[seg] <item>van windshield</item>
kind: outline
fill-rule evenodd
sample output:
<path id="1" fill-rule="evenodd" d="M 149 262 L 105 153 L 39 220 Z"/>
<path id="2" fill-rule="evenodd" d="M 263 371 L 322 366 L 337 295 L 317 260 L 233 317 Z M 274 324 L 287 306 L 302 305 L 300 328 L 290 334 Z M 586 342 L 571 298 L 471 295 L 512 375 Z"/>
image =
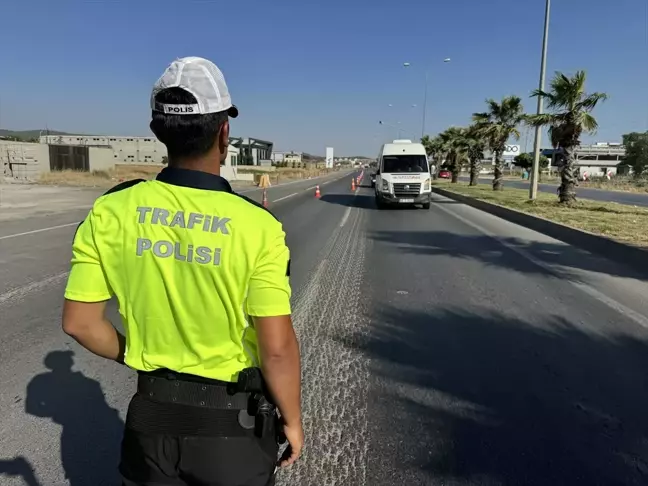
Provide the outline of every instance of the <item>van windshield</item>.
<path id="1" fill-rule="evenodd" d="M 394 155 L 392 156 L 383 156 L 383 173 L 407 173 L 409 172 L 414 173 L 429 172 L 426 155 Z"/>

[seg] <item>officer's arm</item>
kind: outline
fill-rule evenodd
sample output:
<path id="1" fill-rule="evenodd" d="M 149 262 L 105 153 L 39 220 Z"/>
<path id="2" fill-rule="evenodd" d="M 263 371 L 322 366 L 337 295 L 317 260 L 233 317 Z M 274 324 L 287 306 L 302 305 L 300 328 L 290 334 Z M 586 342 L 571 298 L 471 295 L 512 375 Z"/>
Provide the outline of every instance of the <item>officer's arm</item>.
<path id="1" fill-rule="evenodd" d="M 277 224 L 277 229 L 266 241 L 266 247 L 250 282 L 247 303 L 247 312 L 254 320 L 260 352 L 261 365 L 264 377 L 283 418 L 289 426 L 301 426 L 301 377 L 299 347 L 291 320 L 289 273 L 290 256 L 281 227 Z"/>
<path id="2" fill-rule="evenodd" d="M 88 217 L 79 227 L 74 239 L 72 265 L 65 293 L 62 322 L 64 332 L 72 337 L 85 348 L 97 355 L 110 359 L 122 362 L 125 348 L 125 338 L 120 334 L 105 317 L 106 302 L 113 296 L 102 265 L 95 241 L 95 232 L 96 216 L 92 210 Z"/>

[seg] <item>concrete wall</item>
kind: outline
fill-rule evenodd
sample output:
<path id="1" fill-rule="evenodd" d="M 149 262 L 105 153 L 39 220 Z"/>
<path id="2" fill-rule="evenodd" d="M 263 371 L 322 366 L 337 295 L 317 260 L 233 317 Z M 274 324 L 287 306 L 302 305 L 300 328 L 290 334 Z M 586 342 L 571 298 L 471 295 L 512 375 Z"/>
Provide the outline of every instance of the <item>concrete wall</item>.
<path id="1" fill-rule="evenodd" d="M 49 171 L 49 147 L 38 143 L 18 142 L 13 142 L 0 140 L 0 168 L 1 174 L 5 177 L 12 177 L 18 179 L 36 179 L 40 173 Z"/>
<path id="2" fill-rule="evenodd" d="M 90 171 L 106 171 L 114 168 L 115 164 L 114 153 L 111 147 L 89 147 L 88 149 L 89 167 Z"/>

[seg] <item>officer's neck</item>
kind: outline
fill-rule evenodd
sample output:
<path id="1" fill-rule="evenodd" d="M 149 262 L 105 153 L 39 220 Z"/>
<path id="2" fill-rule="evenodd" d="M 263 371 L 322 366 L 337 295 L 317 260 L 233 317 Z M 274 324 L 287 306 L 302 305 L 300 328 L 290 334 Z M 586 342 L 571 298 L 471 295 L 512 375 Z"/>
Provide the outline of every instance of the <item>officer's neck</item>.
<path id="1" fill-rule="evenodd" d="M 215 175 L 220 175 L 220 162 L 215 163 L 213 158 L 203 157 L 205 158 L 200 158 L 188 160 L 170 161 L 169 166 L 177 168 L 204 172 Z"/>

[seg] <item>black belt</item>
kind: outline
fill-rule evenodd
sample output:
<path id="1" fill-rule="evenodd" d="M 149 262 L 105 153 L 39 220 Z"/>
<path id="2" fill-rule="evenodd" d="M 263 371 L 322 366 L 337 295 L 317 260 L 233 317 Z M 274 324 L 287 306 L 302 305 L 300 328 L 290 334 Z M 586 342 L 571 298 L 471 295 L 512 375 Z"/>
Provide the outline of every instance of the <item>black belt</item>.
<path id="1" fill-rule="evenodd" d="M 170 377 L 163 377 L 140 374 L 138 378 L 138 393 L 150 400 L 165 403 L 172 403 L 212 409 L 227 410 L 244 410 L 248 409 L 250 393 L 230 393 L 226 384 L 215 384 L 187 381 Z"/>

